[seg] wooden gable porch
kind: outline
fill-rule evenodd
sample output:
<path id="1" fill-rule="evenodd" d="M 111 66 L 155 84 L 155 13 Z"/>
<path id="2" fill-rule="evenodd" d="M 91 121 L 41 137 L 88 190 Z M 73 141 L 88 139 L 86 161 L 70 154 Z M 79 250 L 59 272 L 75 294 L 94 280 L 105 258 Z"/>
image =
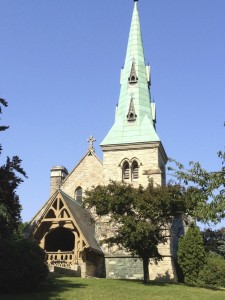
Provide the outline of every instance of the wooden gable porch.
<path id="1" fill-rule="evenodd" d="M 30 230 L 29 237 L 38 242 L 41 248 L 45 249 L 48 264 L 50 268 L 58 267 L 73 270 L 77 272 L 77 276 L 95 276 L 100 277 L 104 276 L 104 260 L 102 251 L 94 237 L 95 233 L 95 224 L 89 212 L 86 210 L 72 198 L 60 191 L 57 191 L 49 200 L 43 208 L 30 224 Z"/>

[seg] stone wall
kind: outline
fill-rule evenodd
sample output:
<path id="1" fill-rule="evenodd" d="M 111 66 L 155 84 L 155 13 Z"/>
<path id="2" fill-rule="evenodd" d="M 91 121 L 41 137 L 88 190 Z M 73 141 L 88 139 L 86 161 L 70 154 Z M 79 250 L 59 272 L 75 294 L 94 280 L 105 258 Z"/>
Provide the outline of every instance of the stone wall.
<path id="1" fill-rule="evenodd" d="M 171 256 L 167 256 L 162 258 L 164 259 L 160 261 L 156 263 L 155 263 L 152 261 L 150 261 L 149 268 L 150 280 L 154 280 L 162 282 L 177 282 L 177 278 L 175 266 L 174 262 L 174 258 Z"/>
<path id="2" fill-rule="evenodd" d="M 99 255 L 96 253 L 92 251 L 91 252 L 87 252 L 86 257 L 86 272 L 85 276 L 88 277 L 96 277 L 105 278 L 105 264 L 104 257 L 103 255 Z"/>
<path id="3" fill-rule="evenodd" d="M 50 272 L 55 272 L 57 274 L 65 276 L 76 277 L 81 277 L 81 271 L 79 265 L 77 269 L 77 270 L 70 269 L 54 266 L 50 266 L 49 268 Z"/>
<path id="4" fill-rule="evenodd" d="M 118 245 L 110 246 L 104 242 L 101 246 L 105 254 L 106 278 L 118 278 L 139 279 L 143 279 L 143 270 L 142 261 L 137 258 L 133 258 L 129 252 L 125 251 L 125 249 L 117 246 Z M 150 260 L 149 269 L 150 280 L 177 282 L 177 277 L 176 272 L 174 264 L 174 258 L 176 255 L 176 251 L 175 247 L 177 246 L 177 239 L 176 237 L 177 233 L 180 229 L 180 222 L 179 220 L 173 224 L 173 232 L 169 229 L 165 230 L 164 235 L 168 238 L 166 243 L 158 246 L 159 253 L 163 256 L 163 260 L 156 263 Z M 96 228 L 96 237 L 99 241 L 114 234 L 117 229 L 117 227 L 107 222 L 107 217 L 103 217 L 98 220 L 98 224 Z"/>
<path id="5" fill-rule="evenodd" d="M 81 187 L 83 191 L 84 191 L 100 184 L 103 184 L 103 169 L 101 161 L 97 158 L 95 154 L 90 151 L 80 162 L 69 175 L 63 183 L 61 187 L 62 192 L 63 191 L 71 197 L 74 198 L 76 188 Z"/>
<path id="6" fill-rule="evenodd" d="M 109 257 L 111 256 L 105 256 L 106 272 L 106 277 L 108 278 L 117 279 L 121 278 L 122 279 L 138 279 L 143 280 L 143 264 L 141 260 L 137 257 L 128 256 L 126 257 L 115 256 Z M 150 280 L 154 280 L 162 282 L 177 282 L 176 270 L 175 269 L 174 262 L 172 257 L 168 256 L 163 258 L 163 260 L 156 263 L 150 260 L 149 268 L 149 272 Z"/>
<path id="7" fill-rule="evenodd" d="M 131 257 L 118 257 L 114 256 L 116 257 L 105 257 L 106 271 L 106 277 L 115 279 L 119 278 L 124 279 L 143 279 L 143 267 L 142 262 L 140 259 Z"/>
<path id="8" fill-rule="evenodd" d="M 103 163 L 104 183 L 108 184 L 110 180 L 118 181 L 122 181 L 122 169 L 123 161 L 126 160 L 130 162 L 135 159 L 139 164 L 139 176 L 138 180 L 126 180 L 127 183 L 132 183 L 135 187 L 140 185 L 147 186 L 149 181 L 149 178 L 153 178 L 155 183 L 161 185 L 164 181 L 161 174 L 164 174 L 165 165 L 167 158 L 162 147 L 160 143 L 142 143 L 144 144 L 139 144 L 107 146 L 102 146 L 103 154 Z"/>

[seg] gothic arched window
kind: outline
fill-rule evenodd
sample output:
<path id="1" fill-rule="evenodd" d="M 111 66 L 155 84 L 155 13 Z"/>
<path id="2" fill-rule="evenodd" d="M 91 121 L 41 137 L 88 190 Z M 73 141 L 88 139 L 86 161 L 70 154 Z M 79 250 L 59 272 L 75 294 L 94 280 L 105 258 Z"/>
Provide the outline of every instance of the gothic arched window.
<path id="1" fill-rule="evenodd" d="M 122 178 L 123 176 L 123 180 L 128 180 L 130 177 L 130 171 L 129 164 L 126 160 L 123 165 L 122 172 L 123 172 L 122 176 L 123 174 Z"/>
<path id="2" fill-rule="evenodd" d="M 132 179 L 135 180 L 139 178 L 139 167 L 137 161 L 133 161 L 132 166 Z"/>
<path id="3" fill-rule="evenodd" d="M 79 202 L 82 202 L 82 196 L 83 192 L 81 187 L 78 187 L 75 191 L 75 200 Z"/>

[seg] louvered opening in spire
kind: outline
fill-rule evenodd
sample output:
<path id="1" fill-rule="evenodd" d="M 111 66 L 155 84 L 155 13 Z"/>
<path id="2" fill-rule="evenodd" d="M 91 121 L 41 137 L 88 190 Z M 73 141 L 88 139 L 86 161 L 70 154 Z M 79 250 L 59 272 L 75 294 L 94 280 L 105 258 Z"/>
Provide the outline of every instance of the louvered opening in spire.
<path id="1" fill-rule="evenodd" d="M 131 122 L 136 120 L 137 116 L 135 113 L 134 102 L 133 103 L 133 98 L 131 98 L 129 109 L 127 116 L 127 120 Z"/>
<path id="2" fill-rule="evenodd" d="M 133 61 L 131 69 L 130 76 L 128 79 L 129 83 L 132 87 L 134 85 L 138 82 L 138 78 L 136 73 L 135 62 Z"/>

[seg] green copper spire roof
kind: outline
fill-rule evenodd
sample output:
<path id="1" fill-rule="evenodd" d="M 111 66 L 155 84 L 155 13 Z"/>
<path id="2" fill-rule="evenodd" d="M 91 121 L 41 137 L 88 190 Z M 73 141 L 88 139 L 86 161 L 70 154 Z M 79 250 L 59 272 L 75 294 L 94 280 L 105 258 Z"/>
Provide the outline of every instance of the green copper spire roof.
<path id="1" fill-rule="evenodd" d="M 126 56 L 124 68 L 121 72 L 121 87 L 119 100 L 116 112 L 115 123 L 101 144 L 101 145 L 116 144 L 123 144 L 132 143 L 160 141 L 154 127 L 155 121 L 155 103 L 151 103 L 150 90 L 149 92 L 150 84 L 150 67 L 145 65 L 144 51 L 143 47 L 138 10 L 138 1 L 134 1 L 134 8 L 130 30 Z"/>

